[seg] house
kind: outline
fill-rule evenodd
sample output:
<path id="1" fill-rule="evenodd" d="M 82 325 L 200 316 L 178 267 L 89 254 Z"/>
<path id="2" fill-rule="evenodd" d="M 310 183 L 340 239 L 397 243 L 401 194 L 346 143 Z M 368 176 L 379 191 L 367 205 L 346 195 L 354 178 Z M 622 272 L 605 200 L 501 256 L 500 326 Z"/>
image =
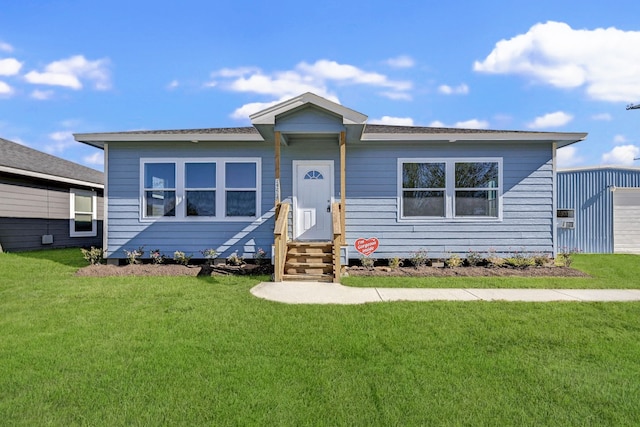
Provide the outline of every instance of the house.
<path id="1" fill-rule="evenodd" d="M 561 170 L 557 174 L 557 204 L 558 248 L 565 248 L 586 253 L 629 253 L 640 254 L 640 168 L 626 167 L 601 166 Z"/>
<path id="2" fill-rule="evenodd" d="M 171 254 L 177 250 L 195 254 L 207 248 L 215 248 L 222 258 L 234 252 L 251 257 L 259 248 L 272 253 L 276 280 L 306 277 L 339 280 L 341 265 L 360 256 L 353 244 L 365 242 L 370 258 L 409 258 L 414 251 L 427 251 L 430 258 L 441 258 L 453 253 L 466 254 L 469 250 L 507 252 L 521 249 L 552 254 L 556 252 L 555 203 L 555 150 L 586 138 L 586 133 L 572 133 L 478 130 L 367 124 L 366 115 L 308 92 L 251 115 L 251 127 L 75 134 L 77 140 L 105 150 L 106 194 L 106 256 L 111 259 L 124 259 L 124 251 L 142 246 Z"/>
<path id="3" fill-rule="evenodd" d="M 86 167 L 30 148 L 20 144 L 0 138 L 0 249 L 7 251 L 19 251 L 49 248 L 97 246 L 102 247 L 102 215 L 103 173 Z"/>

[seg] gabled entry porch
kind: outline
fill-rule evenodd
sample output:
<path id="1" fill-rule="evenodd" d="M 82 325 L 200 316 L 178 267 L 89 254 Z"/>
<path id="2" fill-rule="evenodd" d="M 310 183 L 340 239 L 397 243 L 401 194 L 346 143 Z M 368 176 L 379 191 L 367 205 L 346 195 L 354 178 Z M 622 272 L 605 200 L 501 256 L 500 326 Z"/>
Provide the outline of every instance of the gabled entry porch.
<path id="1" fill-rule="evenodd" d="M 251 116 L 252 123 L 266 141 L 274 141 L 274 176 L 276 219 L 274 233 L 274 280 L 301 279 L 339 281 L 341 270 L 341 251 L 345 244 L 346 164 L 346 141 L 359 141 L 365 126 L 367 116 L 311 93 L 307 93 L 300 96 L 268 108 Z"/>
<path id="2" fill-rule="evenodd" d="M 332 161 L 321 160 L 315 161 L 293 161 L 292 169 L 293 173 L 291 203 L 280 201 L 281 163 L 281 131 L 275 131 L 275 150 L 276 219 L 274 231 L 274 280 L 309 280 L 339 282 L 341 271 L 341 248 L 345 243 L 344 231 L 345 227 L 346 161 L 346 138 L 344 130 L 337 135 L 339 144 L 340 160 L 339 172 L 340 194 L 339 199 L 333 194 L 334 184 L 334 165 Z"/>

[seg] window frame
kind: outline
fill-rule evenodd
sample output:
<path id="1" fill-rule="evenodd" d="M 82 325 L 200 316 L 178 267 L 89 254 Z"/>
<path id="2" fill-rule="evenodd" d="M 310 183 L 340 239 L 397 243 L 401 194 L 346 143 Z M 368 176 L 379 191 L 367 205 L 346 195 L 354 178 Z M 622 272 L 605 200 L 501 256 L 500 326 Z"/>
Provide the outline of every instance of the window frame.
<path id="1" fill-rule="evenodd" d="M 239 222 L 254 221 L 260 217 L 262 188 L 261 157 L 211 157 L 189 158 L 154 157 L 145 157 L 140 159 L 139 184 L 139 218 L 141 222 Z M 146 216 L 145 181 L 145 164 L 152 163 L 173 163 L 175 167 L 175 183 L 176 199 L 175 216 Z M 246 191 L 256 191 L 256 197 L 255 216 L 226 216 L 226 193 L 234 188 L 227 187 L 225 173 L 227 163 L 255 163 L 256 173 L 255 187 L 242 189 Z M 188 215 L 186 203 L 187 197 L 187 191 L 194 191 L 194 188 L 186 187 L 186 164 L 192 163 L 214 163 L 216 171 L 215 188 L 215 211 L 215 216 Z"/>
<path id="2" fill-rule="evenodd" d="M 426 157 L 424 158 L 397 158 L 397 221 L 402 222 L 501 222 L 503 218 L 503 157 Z M 466 191 L 463 189 L 457 189 L 455 179 L 455 167 L 456 163 L 498 163 L 498 187 L 496 188 L 498 201 L 497 216 L 455 216 L 455 197 L 456 191 Z M 407 190 L 403 188 L 403 165 L 407 163 L 445 163 L 445 216 L 404 216 L 403 192 Z"/>
<path id="3" fill-rule="evenodd" d="M 69 237 L 97 237 L 97 191 L 74 188 L 70 188 L 69 192 L 70 196 L 70 208 L 69 231 Z M 75 231 L 75 218 L 77 213 L 86 214 L 91 214 L 91 221 L 92 227 L 90 231 Z M 82 211 L 76 211 L 76 196 L 82 196 L 91 197 L 92 212 Z"/>

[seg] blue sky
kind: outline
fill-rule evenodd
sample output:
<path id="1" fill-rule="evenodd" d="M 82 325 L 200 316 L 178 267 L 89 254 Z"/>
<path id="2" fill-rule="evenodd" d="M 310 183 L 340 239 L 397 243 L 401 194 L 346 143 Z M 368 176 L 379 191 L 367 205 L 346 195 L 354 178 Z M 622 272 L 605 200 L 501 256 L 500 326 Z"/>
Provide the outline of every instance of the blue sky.
<path id="1" fill-rule="evenodd" d="M 71 133 L 159 129 L 182 129 L 249 125 L 248 115 L 272 103 L 311 91 L 369 116 L 369 123 L 523 130 L 589 132 L 588 140 L 560 150 L 559 166 L 570 167 L 610 164 L 639 166 L 640 148 L 640 110 L 625 110 L 628 103 L 640 103 L 640 6 L 639 0 L 599 2 L 571 1 L 379 1 L 215 1 L 111 0 L 81 1 L 24 0 L 4 2 L 0 11 L 0 137 L 102 170 L 102 152 L 74 141 Z"/>

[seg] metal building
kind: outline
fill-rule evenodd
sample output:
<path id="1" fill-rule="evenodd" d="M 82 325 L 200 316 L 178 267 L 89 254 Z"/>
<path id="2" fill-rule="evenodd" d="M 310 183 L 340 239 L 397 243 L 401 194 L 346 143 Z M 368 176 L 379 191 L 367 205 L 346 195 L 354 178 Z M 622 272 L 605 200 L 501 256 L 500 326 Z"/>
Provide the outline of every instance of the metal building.
<path id="1" fill-rule="evenodd" d="M 556 216 L 558 251 L 564 248 L 575 249 L 585 253 L 633 253 L 640 254 L 640 168 L 603 166 L 599 167 L 568 169 L 557 172 L 557 205 Z"/>

